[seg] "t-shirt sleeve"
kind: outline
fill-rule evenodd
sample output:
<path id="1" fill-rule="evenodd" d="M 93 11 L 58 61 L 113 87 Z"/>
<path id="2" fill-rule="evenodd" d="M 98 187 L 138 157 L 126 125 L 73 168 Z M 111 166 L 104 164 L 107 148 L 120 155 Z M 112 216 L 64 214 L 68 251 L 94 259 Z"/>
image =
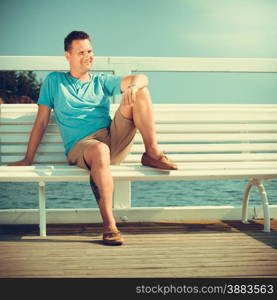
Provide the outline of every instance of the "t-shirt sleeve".
<path id="1" fill-rule="evenodd" d="M 102 86 L 103 86 L 104 93 L 108 96 L 112 96 L 123 93 L 122 92 L 120 87 L 120 83 L 123 78 L 122 76 L 117 76 L 110 74 L 101 74 L 100 78 Z"/>
<path id="2" fill-rule="evenodd" d="M 39 95 L 39 100 L 38 98 L 37 104 L 40 104 L 45 105 L 52 109 L 54 108 L 54 82 L 53 73 L 50 73 L 45 79 L 41 87 Z"/>

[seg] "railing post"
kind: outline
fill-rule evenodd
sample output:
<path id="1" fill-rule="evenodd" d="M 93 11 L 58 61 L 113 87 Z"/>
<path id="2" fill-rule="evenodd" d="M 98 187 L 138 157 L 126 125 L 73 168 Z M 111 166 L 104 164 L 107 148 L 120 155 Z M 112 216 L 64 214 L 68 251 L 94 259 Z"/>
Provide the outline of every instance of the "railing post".
<path id="1" fill-rule="evenodd" d="M 131 182 L 129 181 L 118 181 L 114 183 L 113 205 L 114 209 L 127 209 L 131 208 Z M 131 68 L 129 65 L 125 64 L 119 65 L 121 64 L 117 64 L 116 67 L 114 65 L 114 75 L 119 76 L 127 76 L 131 74 L 132 72 Z M 121 101 L 121 95 L 116 95 L 114 98 L 114 103 L 120 103 Z M 127 216 L 123 216 L 122 218 L 126 221 Z"/>
<path id="2" fill-rule="evenodd" d="M 40 236 L 46 236 L 46 216 L 45 199 L 45 182 L 40 182 L 38 183 L 39 191 L 39 222 Z"/>
<path id="3" fill-rule="evenodd" d="M 131 182 L 129 181 L 116 181 L 114 185 L 113 203 L 113 207 L 116 209 L 127 209 L 131 208 Z"/>

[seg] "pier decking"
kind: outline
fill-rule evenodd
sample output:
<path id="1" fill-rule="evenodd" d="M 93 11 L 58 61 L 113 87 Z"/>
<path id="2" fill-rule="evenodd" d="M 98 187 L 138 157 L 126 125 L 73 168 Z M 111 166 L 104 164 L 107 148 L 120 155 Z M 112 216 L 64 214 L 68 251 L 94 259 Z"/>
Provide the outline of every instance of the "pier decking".
<path id="1" fill-rule="evenodd" d="M 117 247 L 104 246 L 101 241 L 101 226 L 97 224 L 49 225 L 47 229 L 48 237 L 39 237 L 37 226 L 29 225 L 1 225 L 0 234 L 0 277 L 75 277 L 128 278 L 141 277 L 145 278 L 160 277 L 205 277 L 277 277 L 277 220 L 271 220 L 271 232 L 267 233 L 262 231 L 263 227 L 263 220 L 255 220 L 248 224 L 243 224 L 239 221 L 212 221 L 145 223 L 130 223 L 118 224 L 125 240 L 125 245 Z"/>

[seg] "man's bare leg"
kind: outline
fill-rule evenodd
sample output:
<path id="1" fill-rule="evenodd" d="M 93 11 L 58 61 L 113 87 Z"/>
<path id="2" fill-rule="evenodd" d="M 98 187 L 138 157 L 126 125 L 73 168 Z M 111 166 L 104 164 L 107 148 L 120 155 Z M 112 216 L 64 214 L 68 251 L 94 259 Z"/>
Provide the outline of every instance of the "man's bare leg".
<path id="1" fill-rule="evenodd" d="M 101 216 L 103 221 L 104 230 L 103 235 L 103 240 L 104 244 L 113 245 L 121 245 L 123 242 L 121 235 L 117 228 L 115 219 L 113 215 L 112 207 L 113 185 L 113 180 L 110 168 L 110 151 L 109 147 L 105 144 L 101 142 L 97 142 L 92 145 L 86 148 L 84 152 L 84 158 L 87 163 L 91 168 L 90 172 L 92 191 L 95 184 L 97 189 L 96 198 L 100 211 Z"/>
<path id="2" fill-rule="evenodd" d="M 138 90 L 136 97 L 136 101 L 133 106 L 120 104 L 120 111 L 123 115 L 125 117 L 129 119 L 133 119 L 136 127 L 138 129 L 142 136 L 145 148 L 145 152 L 150 156 L 155 159 L 159 158 L 161 154 L 158 144 L 156 135 L 154 114 L 153 111 L 151 97 L 148 88 L 144 87 L 144 88 Z"/>
<path id="3" fill-rule="evenodd" d="M 100 199 L 97 199 L 100 211 L 103 221 L 104 231 L 115 230 L 116 228 L 116 223 L 113 215 L 112 208 L 113 185 L 113 181 L 111 172 L 110 167 L 110 152 L 109 148 L 105 143 L 98 142 L 86 148 L 84 152 L 84 158 L 91 168 L 91 176 L 97 187 L 100 195 Z"/>

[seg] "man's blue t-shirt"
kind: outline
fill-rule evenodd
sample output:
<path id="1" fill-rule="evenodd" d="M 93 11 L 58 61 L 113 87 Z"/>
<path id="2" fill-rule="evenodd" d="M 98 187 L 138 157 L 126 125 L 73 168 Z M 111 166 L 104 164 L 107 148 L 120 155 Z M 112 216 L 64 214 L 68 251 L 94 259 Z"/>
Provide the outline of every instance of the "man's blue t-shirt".
<path id="1" fill-rule="evenodd" d="M 64 143 L 65 153 L 67 155 L 71 148 L 80 140 L 86 136 L 93 133 L 102 128 L 108 128 L 111 122 L 110 111 L 110 97 L 121 93 L 120 84 L 122 77 L 109 74 L 90 74 L 91 78 L 88 82 L 83 83 L 78 79 L 71 76 L 69 72 L 52 72 L 45 79 L 41 88 L 39 98 L 37 103 L 43 105 L 47 106 L 54 110 L 56 120 L 59 126 L 62 138 Z"/>

